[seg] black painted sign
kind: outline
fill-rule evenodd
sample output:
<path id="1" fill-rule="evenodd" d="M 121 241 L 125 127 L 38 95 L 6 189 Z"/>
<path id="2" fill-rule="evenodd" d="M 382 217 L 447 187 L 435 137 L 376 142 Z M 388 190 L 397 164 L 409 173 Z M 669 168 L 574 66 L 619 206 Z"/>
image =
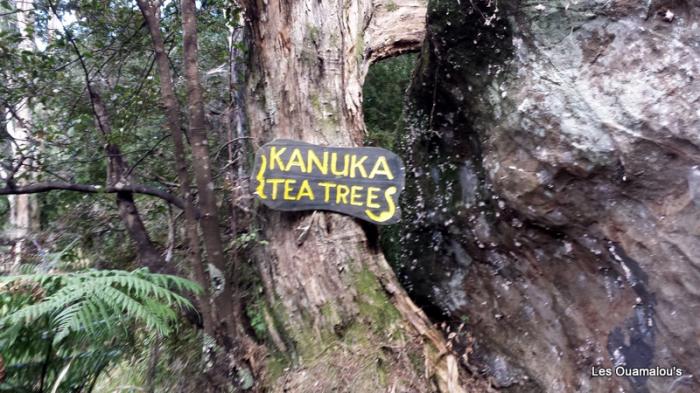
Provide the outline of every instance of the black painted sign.
<path id="1" fill-rule="evenodd" d="M 327 210 L 349 215 L 378 224 L 391 224 L 400 221 L 399 196 L 404 187 L 405 179 L 405 170 L 402 160 L 395 154 L 385 149 L 373 147 L 352 148 L 319 146 L 299 141 L 287 140 L 276 140 L 261 147 L 257 153 L 253 173 L 253 192 L 265 205 L 273 209 L 289 211 L 306 210 Z"/>

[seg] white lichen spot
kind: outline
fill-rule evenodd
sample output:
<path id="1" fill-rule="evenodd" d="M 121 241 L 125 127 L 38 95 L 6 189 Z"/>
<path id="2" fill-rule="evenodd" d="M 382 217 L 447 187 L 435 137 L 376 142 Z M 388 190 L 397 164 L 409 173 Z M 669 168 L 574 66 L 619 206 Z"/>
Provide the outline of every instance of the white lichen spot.
<path id="1" fill-rule="evenodd" d="M 675 17 L 675 14 L 670 10 L 666 10 L 666 11 L 664 14 L 663 18 L 666 22 L 670 22 L 669 23 L 673 21 Z"/>

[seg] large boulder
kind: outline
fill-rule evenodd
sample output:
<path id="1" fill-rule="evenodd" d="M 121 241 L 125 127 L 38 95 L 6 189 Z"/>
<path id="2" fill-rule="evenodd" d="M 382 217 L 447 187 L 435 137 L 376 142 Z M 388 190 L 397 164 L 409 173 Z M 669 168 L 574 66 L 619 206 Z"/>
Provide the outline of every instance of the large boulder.
<path id="1" fill-rule="evenodd" d="M 493 386 L 515 392 L 699 392 L 700 362 L 700 1 L 606 1 L 598 0 L 524 1 L 430 0 L 428 31 L 406 107 L 407 130 L 401 143 L 409 177 L 400 238 L 403 252 L 396 256 L 400 275 L 411 294 L 437 318 L 450 320 L 454 326 L 464 323 L 473 340 L 469 345 L 467 366 L 490 377 Z M 679 367 L 683 374 L 666 377 L 592 377 L 591 368 L 620 366 L 630 368 Z"/>

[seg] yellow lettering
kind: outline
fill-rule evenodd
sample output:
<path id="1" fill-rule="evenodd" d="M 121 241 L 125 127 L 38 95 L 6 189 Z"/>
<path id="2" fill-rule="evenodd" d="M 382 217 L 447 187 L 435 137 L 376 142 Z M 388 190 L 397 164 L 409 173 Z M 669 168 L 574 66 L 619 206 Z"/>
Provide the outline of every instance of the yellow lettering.
<path id="1" fill-rule="evenodd" d="M 290 194 L 293 189 L 292 185 L 296 183 L 296 180 L 292 179 L 285 179 L 284 182 L 284 194 L 283 196 L 284 200 L 293 201 L 296 199 Z"/>
<path id="2" fill-rule="evenodd" d="M 336 176 L 346 176 L 348 175 L 349 163 L 349 155 L 345 154 L 344 157 L 344 166 L 342 171 L 339 171 L 337 167 L 337 157 L 338 153 L 334 151 L 331 155 L 331 173 Z"/>
<path id="3" fill-rule="evenodd" d="M 368 187 L 367 192 L 367 200 L 366 204 L 368 208 L 375 209 L 382 207 L 377 203 L 374 201 L 379 197 L 376 193 L 380 191 L 380 188 L 376 187 Z"/>
<path id="4" fill-rule="evenodd" d="M 362 196 L 362 192 L 364 188 L 363 186 L 351 186 L 350 197 L 350 204 L 356 206 L 363 206 L 362 201 L 361 203 L 360 199 Z"/>
<path id="5" fill-rule="evenodd" d="M 393 195 L 397 192 L 397 188 L 391 185 L 385 192 L 385 198 L 387 202 L 388 207 L 386 211 L 380 212 L 379 214 L 375 214 L 369 210 L 365 210 L 365 214 L 372 220 L 379 223 L 384 222 L 392 218 L 396 211 L 396 207 L 392 198 Z"/>
<path id="6" fill-rule="evenodd" d="M 342 200 L 343 205 L 344 204 L 348 204 L 348 202 L 347 198 L 350 192 L 350 187 L 349 187 L 345 185 L 339 184 L 336 189 L 336 204 L 340 204 Z"/>
<path id="7" fill-rule="evenodd" d="M 256 194 L 262 199 L 267 199 L 267 196 L 264 194 L 265 178 L 264 176 L 266 168 L 266 159 L 265 155 L 261 155 L 261 165 L 257 175 L 256 180 L 258 181 L 258 185 L 256 189 Z"/>
<path id="8" fill-rule="evenodd" d="M 369 175 L 369 178 L 372 179 L 381 174 L 387 177 L 387 179 L 392 180 L 394 177 L 389 167 L 386 159 L 384 156 L 380 156 L 377 160 L 372 170 Z"/>
<path id="9" fill-rule="evenodd" d="M 309 184 L 308 180 L 303 180 L 300 187 L 299 192 L 297 195 L 296 200 L 301 200 L 302 197 L 305 197 L 312 201 L 316 198 L 315 197 L 312 189 Z"/>
<path id="10" fill-rule="evenodd" d="M 351 178 L 355 178 L 355 176 L 356 170 L 360 172 L 363 178 L 367 178 L 367 173 L 364 167 L 363 163 L 367 160 L 367 156 L 362 156 L 362 157 L 358 162 L 357 157 L 358 156 L 352 155 L 352 157 L 350 169 L 350 176 Z"/>
<path id="11" fill-rule="evenodd" d="M 337 185 L 336 183 L 326 182 L 318 182 L 319 186 L 324 187 L 324 202 L 329 202 L 330 200 L 330 190 L 332 187 L 336 187 Z"/>
<path id="12" fill-rule="evenodd" d="M 323 152 L 323 161 L 319 160 L 319 158 L 313 150 L 309 149 L 307 152 L 308 157 L 307 160 L 307 168 L 309 173 L 313 173 L 313 167 L 315 166 L 322 175 L 327 175 L 328 171 L 328 152 L 326 151 Z"/>
<path id="13" fill-rule="evenodd" d="M 283 179 L 267 179 L 266 182 L 267 183 L 272 185 L 272 190 L 271 199 L 276 201 L 277 197 L 278 185 L 286 181 Z"/>
<path id="14" fill-rule="evenodd" d="M 302 173 L 307 173 L 306 168 L 301 151 L 297 148 L 295 148 L 292 152 L 290 158 L 290 159 L 287 164 L 286 171 L 290 171 L 291 167 L 294 166 L 300 167 L 299 168 Z"/>
<path id="15" fill-rule="evenodd" d="M 286 147 L 282 148 L 278 151 L 276 146 L 272 146 L 270 152 L 270 170 L 274 170 L 275 168 L 275 163 L 277 163 L 281 171 L 286 171 L 283 161 L 281 159 L 281 155 L 286 151 Z"/>

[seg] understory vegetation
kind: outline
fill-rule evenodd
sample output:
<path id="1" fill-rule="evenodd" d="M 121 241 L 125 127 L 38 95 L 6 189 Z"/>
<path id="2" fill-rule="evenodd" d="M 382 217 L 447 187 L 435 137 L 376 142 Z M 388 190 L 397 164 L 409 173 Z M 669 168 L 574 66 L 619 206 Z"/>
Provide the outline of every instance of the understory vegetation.
<path id="1" fill-rule="evenodd" d="M 242 30 L 239 7 L 228 1 L 210 1 L 199 4 L 168 2 L 162 5 L 146 1 L 19 0 L 0 2 L 0 242 L 0 342 L 0 391 L 13 392 L 174 391 L 196 391 L 196 386 L 227 372 L 216 368 L 232 355 L 226 346 L 244 335 L 215 325 L 218 313 L 229 315 L 259 287 L 246 277 L 240 277 L 238 306 L 222 304 L 212 297 L 231 288 L 224 279 L 228 273 L 210 257 L 208 266 L 201 265 L 201 254 L 214 255 L 218 246 L 229 258 L 254 243 L 255 235 L 243 221 L 201 230 L 184 225 L 208 209 L 192 200 L 205 197 L 194 181 L 209 178 L 214 193 L 229 190 L 215 208 L 222 217 L 230 217 L 249 203 L 232 192 L 245 165 L 244 139 L 231 133 L 232 83 L 231 64 L 244 61 L 245 44 L 233 37 Z M 206 153 L 213 163 L 201 179 L 187 163 L 202 164 L 191 147 L 204 120 L 211 126 L 203 141 L 215 147 Z M 203 72 L 200 76 L 186 77 L 186 52 Z M 194 50 L 184 44 L 195 28 L 199 32 Z M 184 15 L 194 15 L 197 25 L 183 28 Z M 234 371 L 244 376 L 251 366 L 237 363 Z M 200 83 L 201 101 L 191 101 Z M 248 274 L 243 262 L 232 269 Z M 163 125 L 168 115 L 177 129 Z M 173 163 L 185 163 L 183 173 Z M 222 245 L 208 248 L 218 238 Z M 165 100 L 169 88 L 174 99 Z M 207 312 L 208 304 L 219 308 Z"/>
<path id="2" fill-rule="evenodd" d="M 398 141 L 398 135 L 403 128 L 402 115 L 405 94 L 410 83 L 417 56 L 416 54 L 409 53 L 384 60 L 374 64 L 370 68 L 363 87 L 363 106 L 364 116 L 367 132 L 365 143 L 371 146 L 383 147 L 392 150 Z"/>
<path id="3" fill-rule="evenodd" d="M 251 215 L 252 203 L 244 185 L 253 151 L 246 136 L 236 132 L 239 94 L 249 48 L 244 40 L 240 8 L 225 0 L 201 2 L 196 10 L 199 49 L 196 60 L 202 78 L 195 82 L 187 70 L 188 57 L 182 5 L 174 1 L 159 5 L 144 1 L 38 0 L 0 2 L 0 257 L 0 369 L 0 392 L 114 392 L 197 391 L 199 383 L 226 385 L 219 377 L 233 378 L 235 387 L 249 388 L 258 366 L 230 349 L 234 347 L 257 353 L 262 345 L 286 347 L 275 305 L 263 296 L 263 285 L 254 267 L 254 249 L 265 244 Z M 364 89 L 368 145 L 393 148 L 399 128 L 404 95 L 416 56 L 407 55 L 381 62 L 371 68 Z M 370 297 L 360 305 L 378 327 L 375 331 L 360 322 L 348 327 L 345 344 L 359 348 L 368 335 L 381 335 L 398 316 L 385 297 L 372 295 L 380 290 L 370 272 L 360 272 L 357 281 Z M 200 144 L 209 145 L 208 183 L 201 187 L 198 169 L 177 165 L 202 162 L 195 148 L 198 107 L 210 130 Z M 273 351 L 267 355 L 266 378 L 273 379 L 303 355 Z M 220 196 L 211 210 L 220 219 L 211 227 L 196 224 L 208 208 L 203 204 L 206 188 Z M 372 355 L 357 353 L 347 378 L 367 372 L 363 358 L 391 360 L 379 349 Z M 216 238 L 229 264 L 203 263 L 202 258 L 217 253 Z M 305 348 L 317 355 L 319 368 L 327 360 L 315 343 Z M 201 83 L 202 101 L 192 102 L 194 83 Z M 220 300 L 228 289 L 235 292 L 233 305 Z M 372 386 L 386 384 L 368 373 Z M 233 366 L 225 370 L 216 369 L 221 363 Z"/>

